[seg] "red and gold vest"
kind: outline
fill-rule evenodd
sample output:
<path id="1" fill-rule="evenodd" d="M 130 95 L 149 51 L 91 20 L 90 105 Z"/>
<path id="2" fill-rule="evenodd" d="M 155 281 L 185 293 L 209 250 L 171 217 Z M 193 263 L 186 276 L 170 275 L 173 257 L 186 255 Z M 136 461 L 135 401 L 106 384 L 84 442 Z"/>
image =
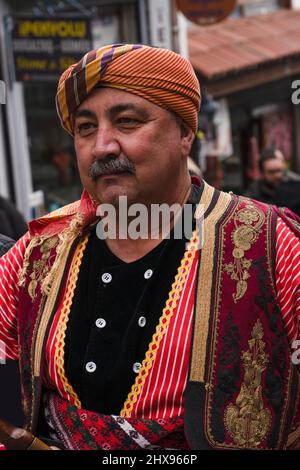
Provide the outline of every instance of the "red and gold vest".
<path id="1" fill-rule="evenodd" d="M 185 394 L 185 432 L 190 447 L 194 449 L 277 449 L 297 445 L 300 426 L 298 373 L 292 364 L 290 350 L 276 298 L 274 274 L 276 212 L 269 206 L 218 191 L 205 184 L 199 203 L 203 208 L 204 222 L 199 224 L 201 243 L 195 292 L 193 331 L 190 352 L 190 365 Z M 28 427 L 34 432 L 36 428 L 41 395 L 42 379 L 46 375 L 44 358 L 47 336 L 55 321 L 61 321 L 69 311 L 87 238 L 85 228 L 88 224 L 81 224 L 74 212 L 69 228 L 56 234 L 34 237 L 25 257 L 23 283 L 19 304 L 20 360 L 24 407 Z M 64 346 L 63 334 L 58 345 L 58 358 L 61 362 L 62 381 L 66 379 L 63 374 L 63 355 L 59 355 Z M 70 386 L 70 397 L 73 392 Z"/>

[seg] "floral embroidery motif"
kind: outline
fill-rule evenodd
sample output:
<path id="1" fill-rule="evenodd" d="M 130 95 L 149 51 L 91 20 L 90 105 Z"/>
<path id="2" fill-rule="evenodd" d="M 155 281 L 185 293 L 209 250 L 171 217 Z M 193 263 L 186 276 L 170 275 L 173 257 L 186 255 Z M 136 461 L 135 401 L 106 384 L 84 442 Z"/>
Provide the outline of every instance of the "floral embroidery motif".
<path id="1" fill-rule="evenodd" d="M 237 281 L 236 292 L 232 295 L 235 303 L 243 297 L 247 289 L 247 280 L 249 279 L 250 275 L 249 271 L 252 264 L 252 260 L 248 259 L 244 256 L 246 251 L 250 249 L 253 244 L 257 241 L 261 228 L 265 221 L 265 214 L 256 207 L 252 205 L 250 201 L 247 201 L 246 207 L 237 212 L 234 219 L 235 227 L 236 227 L 232 234 L 232 239 L 234 247 L 232 254 L 233 254 L 234 261 L 225 265 L 225 271 L 230 275 L 231 279 Z"/>
<path id="2" fill-rule="evenodd" d="M 51 250 L 55 247 L 58 242 L 58 237 L 54 236 L 47 239 L 41 244 L 40 249 L 42 255 L 40 260 L 33 261 L 32 267 L 32 271 L 29 277 L 31 279 L 28 286 L 28 292 L 33 302 L 36 296 L 36 291 L 38 284 L 42 282 L 42 281 L 49 272 L 50 270 L 50 263 L 48 263 L 49 258 L 51 253 Z"/>
<path id="3" fill-rule="evenodd" d="M 226 407 L 224 418 L 226 428 L 236 444 L 243 448 L 258 447 L 267 434 L 271 421 L 271 412 L 264 407 L 262 395 L 262 374 L 269 360 L 269 356 L 265 351 L 265 342 L 262 340 L 263 336 L 263 326 L 258 319 L 252 331 L 251 339 L 248 342 L 249 350 L 242 352 L 242 360 L 244 367 L 244 379 L 239 393 L 234 404 L 232 403 Z"/>

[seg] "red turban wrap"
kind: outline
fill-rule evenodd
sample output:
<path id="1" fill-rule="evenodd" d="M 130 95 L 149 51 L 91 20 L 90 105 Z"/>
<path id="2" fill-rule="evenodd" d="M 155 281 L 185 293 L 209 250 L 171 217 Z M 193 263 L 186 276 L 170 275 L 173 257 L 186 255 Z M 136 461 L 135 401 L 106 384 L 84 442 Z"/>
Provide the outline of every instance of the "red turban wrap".
<path id="1" fill-rule="evenodd" d="M 116 88 L 135 94 L 159 106 L 176 114 L 195 132 L 197 131 L 198 114 L 200 105 L 200 89 L 198 80 L 189 61 L 170 50 L 141 45 L 110 45 L 89 52 L 76 64 L 71 65 L 62 75 L 59 81 L 56 99 L 57 109 L 62 125 L 67 131 L 73 134 L 72 114 L 94 88 L 100 86 Z"/>

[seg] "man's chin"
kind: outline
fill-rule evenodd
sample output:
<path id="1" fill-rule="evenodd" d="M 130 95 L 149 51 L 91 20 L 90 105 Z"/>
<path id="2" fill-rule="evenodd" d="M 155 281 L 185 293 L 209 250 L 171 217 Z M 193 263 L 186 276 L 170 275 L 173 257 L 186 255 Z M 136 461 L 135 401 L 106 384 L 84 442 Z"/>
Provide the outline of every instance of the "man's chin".
<path id="1" fill-rule="evenodd" d="M 120 203 L 120 201 L 125 201 L 127 202 L 133 199 L 130 191 L 125 188 L 114 186 L 116 187 L 111 187 L 104 189 L 106 190 L 97 191 L 97 200 L 101 202 L 103 204 L 110 204 L 116 208 L 118 208 Z"/>

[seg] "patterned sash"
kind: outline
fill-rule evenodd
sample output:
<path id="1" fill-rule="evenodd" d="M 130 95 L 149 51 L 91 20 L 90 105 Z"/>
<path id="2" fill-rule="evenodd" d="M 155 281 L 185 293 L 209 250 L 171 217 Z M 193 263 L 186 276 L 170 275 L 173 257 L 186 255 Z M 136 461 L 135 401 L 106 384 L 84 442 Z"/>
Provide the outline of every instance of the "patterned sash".
<path id="1" fill-rule="evenodd" d="M 163 419 L 134 419 L 111 415 L 105 415 L 77 408 L 68 401 L 63 399 L 56 393 L 49 393 L 46 397 L 45 402 L 47 419 L 49 426 L 55 430 L 55 438 L 58 438 L 63 448 L 69 450 L 136 450 L 160 448 L 179 449 L 186 449 L 188 448 L 184 438 L 183 429 L 183 417 L 178 417 Z"/>

